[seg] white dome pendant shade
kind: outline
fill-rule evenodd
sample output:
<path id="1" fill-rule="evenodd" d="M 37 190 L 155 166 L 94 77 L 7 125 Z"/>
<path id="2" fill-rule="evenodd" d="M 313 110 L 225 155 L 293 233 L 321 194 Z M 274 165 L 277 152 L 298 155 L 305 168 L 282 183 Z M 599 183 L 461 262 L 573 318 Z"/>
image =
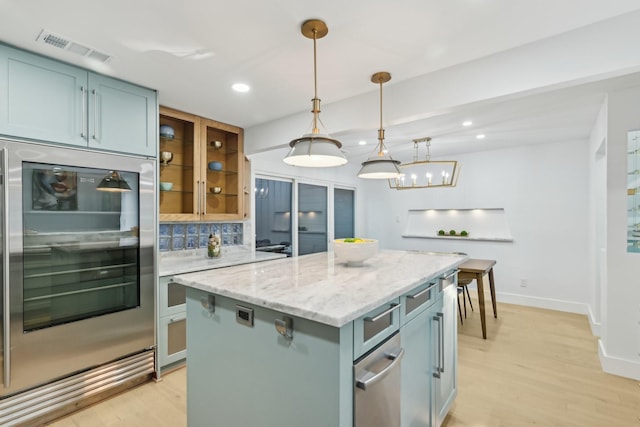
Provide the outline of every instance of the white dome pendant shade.
<path id="1" fill-rule="evenodd" d="M 340 149 L 342 144 L 328 135 L 318 134 L 307 134 L 290 142 L 291 148 L 287 156 L 283 159 L 285 163 L 296 166 L 309 167 L 330 167 L 344 165 L 347 161 Z"/>
<path id="2" fill-rule="evenodd" d="M 318 127 L 318 116 L 320 112 L 320 100 L 317 95 L 316 54 L 316 40 L 327 35 L 328 29 L 325 23 L 320 20 L 306 20 L 301 27 L 301 32 L 305 37 L 313 39 L 314 51 L 314 98 L 312 99 L 313 107 L 312 111 L 313 115 L 313 128 L 311 134 L 306 134 L 299 138 L 292 140 L 289 144 L 291 148 L 289 152 L 283 161 L 289 165 L 305 167 L 331 167 L 343 165 L 347 163 L 347 159 L 341 151 L 342 144 L 337 140 L 330 137 L 329 135 L 320 133 Z"/>
<path id="3" fill-rule="evenodd" d="M 382 126 L 382 84 L 391 80 L 391 75 L 387 72 L 377 72 L 371 78 L 372 82 L 380 85 L 380 127 L 378 131 L 378 139 L 379 141 L 377 154 L 371 157 L 366 161 L 362 163 L 362 167 L 358 174 L 358 178 L 373 179 L 394 179 L 399 177 L 401 173 L 398 167 L 400 161 L 392 159 L 389 154 L 385 154 L 384 137 L 384 130 Z"/>

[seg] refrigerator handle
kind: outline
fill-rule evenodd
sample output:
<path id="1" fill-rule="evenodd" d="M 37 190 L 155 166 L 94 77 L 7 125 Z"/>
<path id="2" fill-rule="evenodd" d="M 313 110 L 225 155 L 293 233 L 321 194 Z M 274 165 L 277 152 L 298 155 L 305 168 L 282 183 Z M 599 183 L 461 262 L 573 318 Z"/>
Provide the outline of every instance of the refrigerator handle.
<path id="1" fill-rule="evenodd" d="M 3 147 L 0 151 L 0 155 L 2 163 L 2 175 L 0 184 L 2 188 L 2 205 L 0 207 L 3 211 L 2 218 L 2 270 L 3 274 L 2 281 L 2 291 L 3 305 L 2 309 L 3 335 L 3 376 L 5 388 L 9 388 L 10 384 L 10 322 L 10 285 L 9 262 L 9 234 L 8 201 L 7 181 L 6 177 L 8 169 L 8 162 L 7 149 Z"/>

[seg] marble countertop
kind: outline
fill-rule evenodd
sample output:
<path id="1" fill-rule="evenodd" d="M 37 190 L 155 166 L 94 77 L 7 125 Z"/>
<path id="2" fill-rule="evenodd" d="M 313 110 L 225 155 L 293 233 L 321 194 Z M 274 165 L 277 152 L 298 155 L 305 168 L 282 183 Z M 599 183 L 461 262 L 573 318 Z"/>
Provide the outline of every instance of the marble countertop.
<path id="1" fill-rule="evenodd" d="M 204 270 L 216 269 L 238 265 L 285 258 L 286 254 L 269 252 L 254 252 L 246 248 L 223 248 L 221 256 L 216 258 L 208 258 L 206 254 L 206 250 L 197 250 L 173 252 L 165 254 L 161 254 L 159 261 L 159 276 L 168 276 Z"/>
<path id="2" fill-rule="evenodd" d="M 461 254 L 382 250 L 359 267 L 351 267 L 335 259 L 333 252 L 327 252 L 231 267 L 214 271 L 202 271 L 175 276 L 173 280 L 184 285 L 271 309 L 333 326 L 340 327 L 381 305 L 411 290 L 417 286 L 456 267 L 468 259 L 467 255 Z"/>

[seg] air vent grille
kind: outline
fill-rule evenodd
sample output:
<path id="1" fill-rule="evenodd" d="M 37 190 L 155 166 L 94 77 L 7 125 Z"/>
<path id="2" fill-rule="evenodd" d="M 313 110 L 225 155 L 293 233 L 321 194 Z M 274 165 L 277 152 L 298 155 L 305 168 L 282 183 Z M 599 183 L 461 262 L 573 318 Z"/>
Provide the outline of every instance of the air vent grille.
<path id="1" fill-rule="evenodd" d="M 69 43 L 69 41 L 62 38 L 58 36 L 51 34 L 47 34 L 43 39 L 44 43 L 51 45 L 58 48 L 65 49 Z"/>
<path id="2" fill-rule="evenodd" d="M 101 62 L 105 62 L 109 60 L 111 56 L 84 45 L 75 42 L 66 37 L 52 33 L 47 30 L 43 29 L 40 33 L 36 41 L 45 44 L 64 50 L 77 54 L 81 56 L 93 59 Z"/>

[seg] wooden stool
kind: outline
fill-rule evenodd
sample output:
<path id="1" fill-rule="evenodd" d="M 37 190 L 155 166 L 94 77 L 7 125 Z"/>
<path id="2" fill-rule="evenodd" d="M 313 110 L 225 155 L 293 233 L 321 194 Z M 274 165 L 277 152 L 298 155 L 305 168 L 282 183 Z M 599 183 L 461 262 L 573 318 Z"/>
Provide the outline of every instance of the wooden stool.
<path id="1" fill-rule="evenodd" d="M 493 271 L 493 267 L 496 263 L 496 260 L 469 259 L 458 267 L 459 271 L 458 278 L 459 283 L 466 283 L 465 286 L 474 279 L 477 282 L 479 306 L 480 306 L 480 314 L 483 338 L 486 339 L 486 329 L 485 308 L 483 275 L 488 274 L 494 317 L 497 318 L 497 311 Z"/>

